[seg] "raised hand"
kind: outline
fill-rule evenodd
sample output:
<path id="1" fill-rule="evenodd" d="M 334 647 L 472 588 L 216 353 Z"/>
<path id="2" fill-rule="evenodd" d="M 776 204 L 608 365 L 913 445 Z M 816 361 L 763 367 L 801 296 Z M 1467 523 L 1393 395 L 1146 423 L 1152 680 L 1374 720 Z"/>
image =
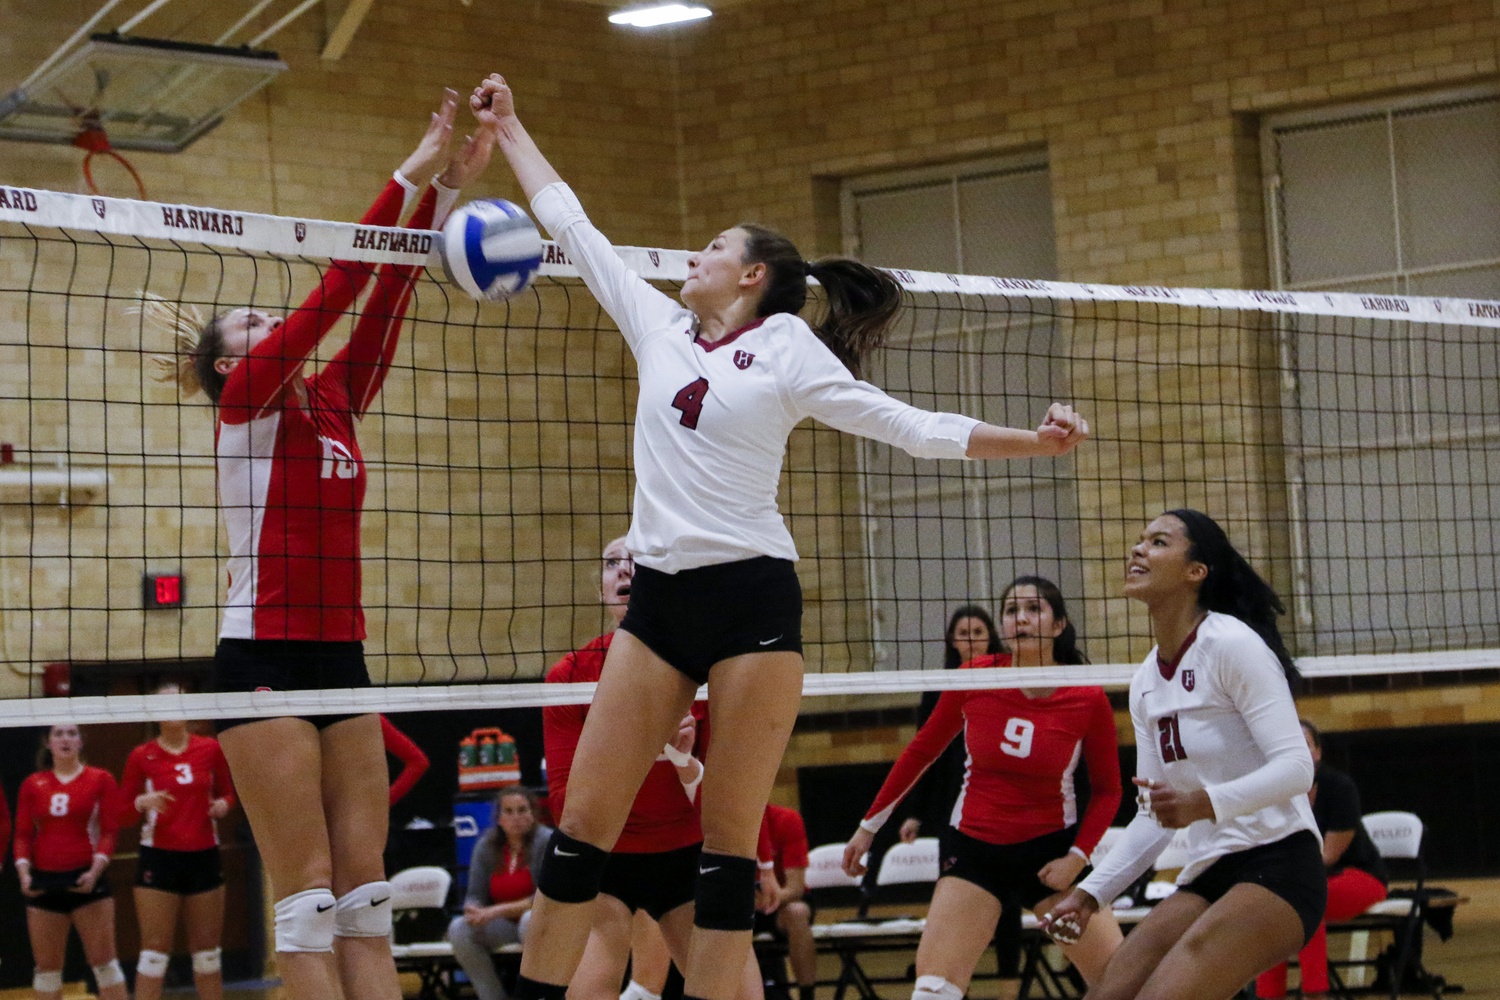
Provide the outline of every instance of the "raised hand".
<path id="1" fill-rule="evenodd" d="M 1056 456 L 1069 453 L 1090 435 L 1088 421 L 1070 406 L 1062 403 L 1052 403 L 1042 423 L 1037 429 L 1038 441 L 1047 454 Z"/>
<path id="2" fill-rule="evenodd" d="M 425 184 L 448 158 L 458 98 L 457 92 L 446 87 L 438 111 L 433 113 L 425 133 L 417 146 L 401 165 L 400 172 L 407 180 L 419 185 Z"/>

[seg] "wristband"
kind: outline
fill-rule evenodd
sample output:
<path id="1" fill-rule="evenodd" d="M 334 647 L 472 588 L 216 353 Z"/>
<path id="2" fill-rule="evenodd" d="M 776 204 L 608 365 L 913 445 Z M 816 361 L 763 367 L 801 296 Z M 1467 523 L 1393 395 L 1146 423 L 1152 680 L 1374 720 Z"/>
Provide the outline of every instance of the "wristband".
<path id="1" fill-rule="evenodd" d="M 1075 854 L 1087 864 L 1090 860 L 1088 854 L 1075 845 L 1076 846 L 1071 847 L 1069 853 L 1071 854 Z"/>
<path id="2" fill-rule="evenodd" d="M 762 870 L 774 870 L 775 866 L 775 861 L 765 861 L 757 860 L 757 867 Z"/>
<path id="3" fill-rule="evenodd" d="M 692 754 L 679 751 L 670 744 L 664 746 L 662 755 L 668 759 L 675 767 L 685 767 L 697 760 Z"/>
<path id="4" fill-rule="evenodd" d="M 868 819 L 862 819 L 859 824 L 859 828 L 869 833 L 873 834 L 879 832 L 882 824 L 875 823 Z"/>

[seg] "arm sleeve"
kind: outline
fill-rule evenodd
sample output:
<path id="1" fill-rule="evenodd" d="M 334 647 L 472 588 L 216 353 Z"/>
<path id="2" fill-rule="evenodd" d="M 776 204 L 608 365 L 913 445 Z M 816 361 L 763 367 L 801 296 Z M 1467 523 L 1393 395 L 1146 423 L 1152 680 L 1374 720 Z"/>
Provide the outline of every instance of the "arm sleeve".
<path id="1" fill-rule="evenodd" d="M 857 380 L 822 342 L 808 329 L 805 345 L 800 341 L 784 360 L 786 367 L 786 386 L 794 412 L 802 416 L 811 416 L 835 429 L 882 441 L 918 458 L 965 459 L 971 432 L 981 421 L 958 414 L 926 411 L 897 400 L 868 382 Z M 800 320 L 793 318 L 794 323 L 805 326 Z"/>
<path id="2" fill-rule="evenodd" d="M 1122 795 L 1122 786 L 1113 713 L 1104 692 L 1099 690 L 1095 699 L 1083 748 L 1090 788 L 1089 802 L 1080 823 L 1074 846 L 1087 855 L 1091 854 L 1118 811 Z"/>
<path id="3" fill-rule="evenodd" d="M 809 843 L 805 823 L 799 813 L 793 811 L 787 818 L 785 836 L 782 845 L 782 865 L 784 869 L 806 869 L 809 865 Z"/>
<path id="4" fill-rule="evenodd" d="M 944 691 L 928 719 L 896 762 L 861 824 L 863 828 L 874 833 L 887 821 L 895 807 L 963 728 L 963 691 Z"/>
<path id="5" fill-rule="evenodd" d="M 544 755 L 547 763 L 548 803 L 554 822 L 560 822 L 563 814 L 567 785 L 573 760 L 586 716 L 586 705 L 570 704 L 543 707 Z M 547 683 L 566 683 L 571 682 L 575 655 L 570 653 L 561 659 L 546 676 Z"/>
<path id="6" fill-rule="evenodd" d="M 386 378 L 398 344 L 401 325 L 414 293 L 415 279 L 420 267 L 386 264 L 379 269 L 374 288 L 366 302 L 349 341 L 330 362 L 319 377 L 343 380 L 347 387 L 351 410 L 356 417 L 363 417 Z M 407 228 L 424 229 L 432 224 L 437 194 L 433 188 L 428 188 Z"/>
<path id="7" fill-rule="evenodd" d="M 429 767 L 429 760 L 425 753 L 384 715 L 380 715 L 383 742 L 387 752 L 396 757 L 402 763 L 402 771 L 390 785 L 389 802 L 392 806 L 407 794 Z"/>
<path id="8" fill-rule="evenodd" d="M 592 225 L 573 191 L 564 182 L 554 182 L 537 193 L 531 203 L 532 211 L 577 268 L 587 287 L 618 326 L 631 349 L 638 356 L 648 334 L 673 327 L 674 321 L 682 323 L 684 331 L 691 320 L 691 314 L 678 303 L 646 282 L 627 267 L 602 233 Z"/>
<path id="9" fill-rule="evenodd" d="M 119 794 L 119 809 L 120 825 L 124 827 L 132 826 L 141 820 L 141 815 L 135 808 L 135 799 L 144 792 L 145 776 L 141 760 L 140 748 L 138 746 L 127 758 Z"/>
<path id="10" fill-rule="evenodd" d="M 318 343 L 357 297 L 374 268 L 363 262 L 333 261 L 324 273 L 319 285 L 279 328 L 260 343 L 228 376 L 219 403 L 219 418 L 227 423 L 244 423 L 254 419 L 279 402 L 287 385 L 296 377 Z M 404 196 L 404 188 L 392 178 L 360 222 L 365 225 L 392 225 L 397 221 Z"/>
<path id="11" fill-rule="evenodd" d="M 492 826 L 479 839 L 472 853 L 465 898 L 465 903 L 472 903 L 481 907 L 490 905 L 491 901 L 489 886 L 496 862 L 498 834 L 496 828 Z"/>
<path id="12" fill-rule="evenodd" d="M 30 862 L 35 831 L 35 821 L 31 803 L 32 782 L 28 778 L 22 785 L 18 793 L 13 846 L 14 860 Z"/>
<path id="13" fill-rule="evenodd" d="M 224 799 L 231 809 L 238 804 L 237 796 L 228 763 L 220 744 L 215 739 L 214 747 L 213 783 L 212 790 L 214 797 Z"/>
<path id="14" fill-rule="evenodd" d="M 1219 823 L 1287 801 L 1310 790 L 1315 772 L 1285 676 L 1275 655 L 1261 642 L 1222 643 L 1214 650 L 1216 662 L 1215 678 L 1240 713 L 1266 763 L 1240 778 L 1205 788 Z"/>
<path id="15" fill-rule="evenodd" d="M 98 810 L 98 838 L 94 846 L 95 855 L 113 856 L 120 824 L 119 786 L 112 775 L 100 769 L 100 781 L 101 789 Z"/>
<path id="16" fill-rule="evenodd" d="M 1173 832 L 1164 828 L 1148 813 L 1140 810 L 1127 826 L 1124 834 L 1100 866 L 1096 868 L 1077 886 L 1098 901 L 1101 907 L 1108 907 L 1120 893 L 1143 875 L 1172 839 Z M 1154 781 L 1165 780 L 1164 772 L 1153 750 L 1152 734 L 1147 733 L 1139 709 L 1134 684 L 1132 684 L 1131 711 L 1137 746 L 1137 774 L 1142 778 Z"/>

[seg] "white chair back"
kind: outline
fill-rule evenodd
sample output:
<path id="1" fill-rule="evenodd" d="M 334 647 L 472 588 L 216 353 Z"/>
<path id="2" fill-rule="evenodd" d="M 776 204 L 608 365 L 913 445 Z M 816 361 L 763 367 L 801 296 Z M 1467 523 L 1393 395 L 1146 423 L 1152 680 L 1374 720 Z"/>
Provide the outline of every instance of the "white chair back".
<path id="1" fill-rule="evenodd" d="M 845 844 L 835 844 L 822 845 L 811 850 L 808 855 L 809 863 L 805 873 L 805 882 L 808 890 L 858 887 L 860 880 L 849 876 L 844 872 L 842 867 Z"/>
<path id="2" fill-rule="evenodd" d="M 392 908 L 397 911 L 430 908 L 441 909 L 445 907 L 452 880 L 451 874 L 444 868 L 433 866 L 418 866 L 395 873 L 389 880 L 392 886 Z"/>
<path id="3" fill-rule="evenodd" d="M 1415 814 L 1403 811 L 1384 811 L 1365 815 L 1362 819 L 1366 830 L 1382 856 L 1387 858 L 1414 859 L 1419 857 L 1424 825 Z"/>
<path id="4" fill-rule="evenodd" d="M 929 882 L 936 882 L 939 876 L 939 840 L 934 837 L 923 837 L 909 843 L 897 843 L 888 850 L 883 859 L 876 881 L 877 886 Z"/>
<path id="5" fill-rule="evenodd" d="M 1184 868 L 1192 859 L 1186 847 L 1187 837 L 1187 828 L 1181 828 L 1175 832 L 1174 836 L 1152 865 L 1156 871 L 1163 871 Z"/>
<path id="6" fill-rule="evenodd" d="M 1090 858 L 1090 864 L 1097 868 L 1113 849 L 1125 832 L 1125 828 L 1112 826 L 1106 829 L 1095 848 Z"/>

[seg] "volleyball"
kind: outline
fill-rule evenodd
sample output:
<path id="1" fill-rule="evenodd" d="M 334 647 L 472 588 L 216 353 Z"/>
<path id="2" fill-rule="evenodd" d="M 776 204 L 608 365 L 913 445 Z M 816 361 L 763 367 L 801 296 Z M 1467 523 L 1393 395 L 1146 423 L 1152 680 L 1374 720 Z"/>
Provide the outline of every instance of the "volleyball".
<path id="1" fill-rule="evenodd" d="M 491 301 L 505 300 L 519 293 L 529 286 L 541 263 L 542 243 L 539 231 L 527 213 L 514 203 L 500 198 L 469 201 L 453 212 L 443 226 L 441 252 L 444 268 L 450 280 L 476 299 Z"/>

